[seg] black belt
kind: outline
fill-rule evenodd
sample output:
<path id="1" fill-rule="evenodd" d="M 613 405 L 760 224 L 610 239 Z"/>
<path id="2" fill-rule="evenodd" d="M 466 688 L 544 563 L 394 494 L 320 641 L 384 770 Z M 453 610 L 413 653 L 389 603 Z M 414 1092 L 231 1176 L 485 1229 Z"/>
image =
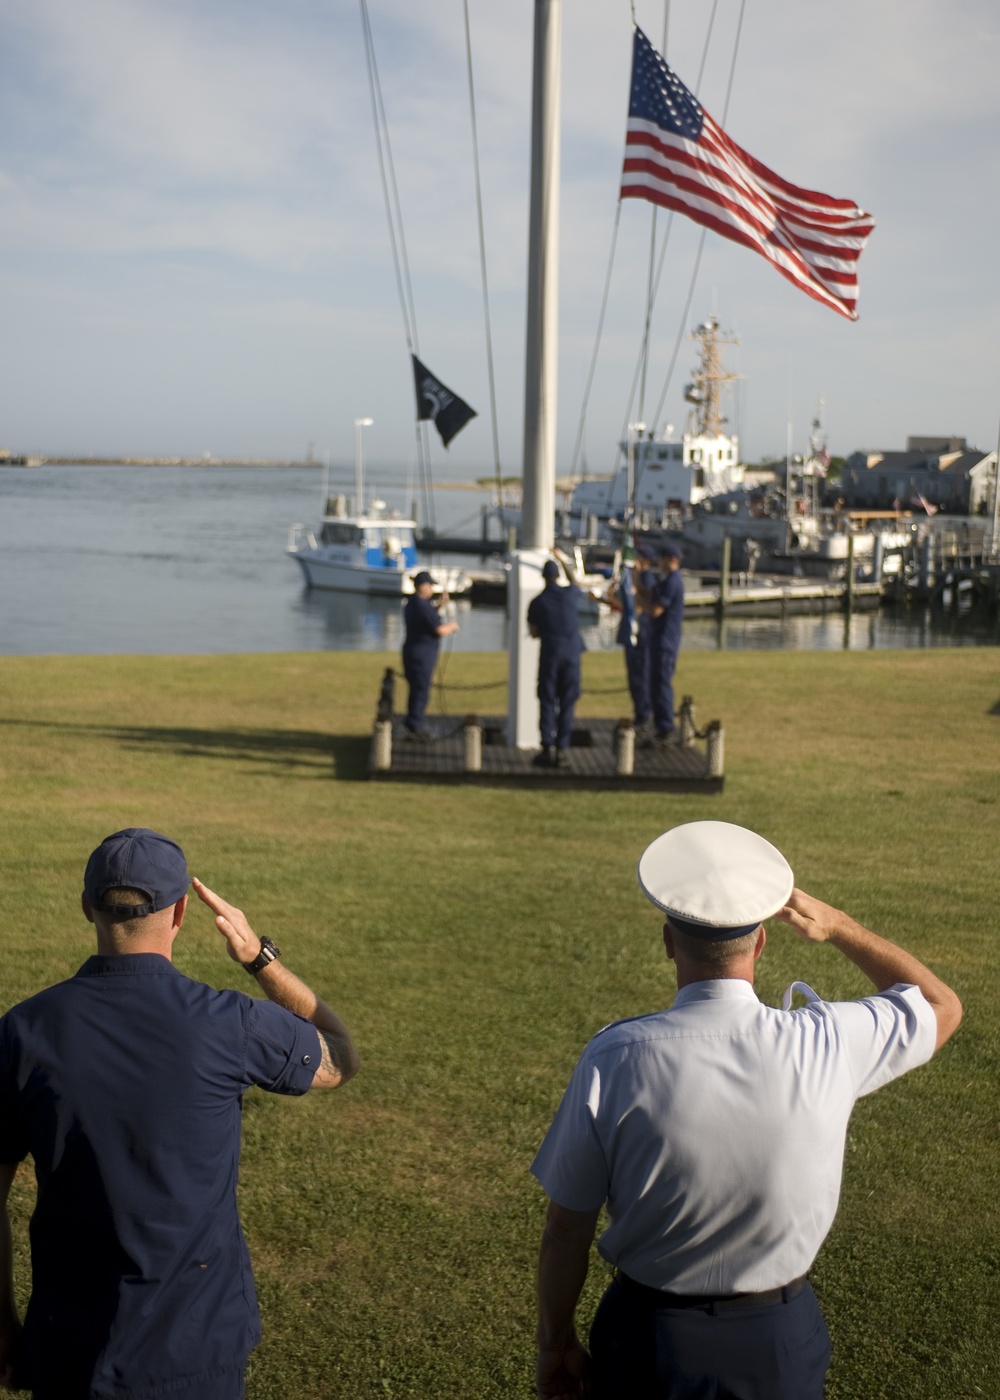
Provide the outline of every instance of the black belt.
<path id="1" fill-rule="evenodd" d="M 715 1297 L 671 1293 L 644 1285 L 617 1271 L 616 1278 L 624 1293 L 657 1308 L 696 1309 L 714 1312 L 757 1306 L 765 1306 L 789 1301 L 803 1291 L 809 1280 L 805 1274 L 778 1288 L 754 1293 L 745 1293 Z"/>

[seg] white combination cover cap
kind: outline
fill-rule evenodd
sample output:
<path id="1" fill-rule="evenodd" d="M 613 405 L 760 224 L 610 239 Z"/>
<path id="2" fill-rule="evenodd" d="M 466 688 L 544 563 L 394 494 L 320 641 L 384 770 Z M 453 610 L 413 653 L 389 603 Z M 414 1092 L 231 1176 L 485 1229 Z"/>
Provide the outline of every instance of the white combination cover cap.
<path id="1" fill-rule="evenodd" d="M 705 937 L 738 936 L 739 931 L 749 931 L 786 905 L 795 884 L 789 863 L 771 843 L 747 828 L 721 821 L 700 821 L 679 825 L 656 838 L 644 851 L 638 863 L 638 881 L 648 900 L 680 923 L 704 927 Z"/>

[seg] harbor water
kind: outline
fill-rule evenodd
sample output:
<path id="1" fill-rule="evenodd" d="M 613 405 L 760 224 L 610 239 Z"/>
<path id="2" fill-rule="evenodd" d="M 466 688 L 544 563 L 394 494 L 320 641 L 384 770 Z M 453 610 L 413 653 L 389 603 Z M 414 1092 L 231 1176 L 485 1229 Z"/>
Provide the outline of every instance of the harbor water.
<path id="1" fill-rule="evenodd" d="M 284 552 L 291 523 L 315 524 L 319 514 L 323 475 L 320 467 L 106 467 L 81 465 L 0 469 L 0 654 L 203 654 L 327 650 L 397 650 L 402 641 L 402 616 L 399 602 L 305 589 L 297 565 Z M 684 644 L 687 649 L 857 649 L 1000 644 L 1000 623 L 995 616 L 922 608 L 843 615 L 837 609 L 820 616 L 692 618 L 685 625 Z M 475 606 L 460 600 L 454 605 L 461 629 L 452 642 L 455 650 L 498 651 L 508 647 L 504 608 Z M 488 490 L 437 489 L 432 502 L 440 533 L 476 535 Z M 613 618 L 583 624 L 589 649 L 614 647 Z M 374 475 L 373 485 L 393 509 L 410 510 L 406 484 L 385 485 Z"/>

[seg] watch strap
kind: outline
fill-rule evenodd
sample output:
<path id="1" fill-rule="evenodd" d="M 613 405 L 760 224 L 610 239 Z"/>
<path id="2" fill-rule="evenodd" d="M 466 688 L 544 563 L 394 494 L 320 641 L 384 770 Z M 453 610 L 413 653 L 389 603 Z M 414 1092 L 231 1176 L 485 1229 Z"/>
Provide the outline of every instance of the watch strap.
<path id="1" fill-rule="evenodd" d="M 265 936 L 260 939 L 260 951 L 256 958 L 250 963 L 242 964 L 248 974 L 255 976 L 266 966 L 280 957 L 280 950 L 270 938 Z"/>

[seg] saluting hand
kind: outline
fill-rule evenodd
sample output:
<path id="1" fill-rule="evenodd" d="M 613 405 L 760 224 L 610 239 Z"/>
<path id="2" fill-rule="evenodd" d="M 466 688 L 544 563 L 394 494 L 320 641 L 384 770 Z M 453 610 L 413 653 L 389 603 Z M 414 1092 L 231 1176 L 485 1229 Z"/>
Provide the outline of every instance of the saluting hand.
<path id="1" fill-rule="evenodd" d="M 828 942 L 838 922 L 844 918 L 840 911 L 807 894 L 802 890 L 796 887 L 786 905 L 775 916 L 791 926 L 804 941 L 818 942 Z"/>
<path id="2" fill-rule="evenodd" d="M 254 933 L 242 911 L 224 900 L 195 877 L 192 884 L 196 894 L 216 915 L 216 926 L 225 939 L 230 957 L 235 961 L 242 964 L 253 962 L 261 952 L 260 938 Z"/>

